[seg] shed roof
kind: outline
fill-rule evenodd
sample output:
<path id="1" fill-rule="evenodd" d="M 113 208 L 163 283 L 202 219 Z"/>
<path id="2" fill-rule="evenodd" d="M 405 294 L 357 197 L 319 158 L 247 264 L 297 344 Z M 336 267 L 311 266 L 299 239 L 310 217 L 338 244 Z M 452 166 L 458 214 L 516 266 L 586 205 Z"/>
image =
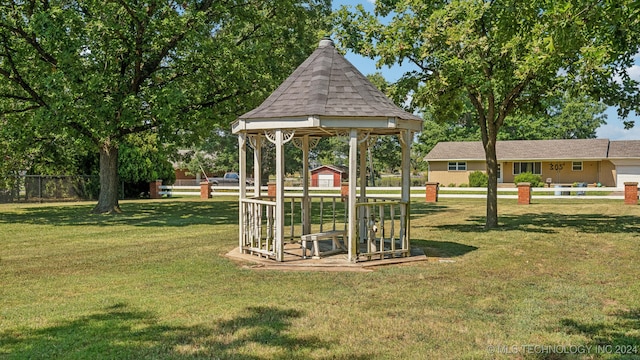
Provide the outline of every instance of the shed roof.
<path id="1" fill-rule="evenodd" d="M 497 159 L 502 161 L 513 160 L 570 160 L 593 159 L 604 159 L 608 157 L 609 139 L 565 139 L 563 140 L 522 140 L 498 141 L 496 145 Z M 440 142 L 424 158 L 429 161 L 464 160 L 485 160 L 485 154 L 481 141 L 472 142 Z"/>
<path id="2" fill-rule="evenodd" d="M 363 127 L 388 129 L 399 127 L 420 131 L 422 127 L 422 119 L 398 107 L 378 89 L 342 55 L 335 48 L 332 40 L 324 39 L 320 43 L 318 48 L 258 107 L 240 116 L 234 127 L 234 132 L 253 129 L 262 125 L 266 128 L 273 128 L 270 123 L 276 122 L 278 128 L 333 127 L 341 127 L 342 122 L 346 123 L 354 119 L 376 118 L 384 121 L 373 124 L 363 124 Z M 343 127 L 355 127 L 352 122 Z M 253 127 L 245 124 L 252 123 Z"/>
<path id="3" fill-rule="evenodd" d="M 322 165 L 310 170 L 311 174 L 319 171 L 323 169 L 329 169 L 335 172 L 341 173 L 347 173 L 348 171 L 348 167 L 344 166 L 336 165 Z"/>

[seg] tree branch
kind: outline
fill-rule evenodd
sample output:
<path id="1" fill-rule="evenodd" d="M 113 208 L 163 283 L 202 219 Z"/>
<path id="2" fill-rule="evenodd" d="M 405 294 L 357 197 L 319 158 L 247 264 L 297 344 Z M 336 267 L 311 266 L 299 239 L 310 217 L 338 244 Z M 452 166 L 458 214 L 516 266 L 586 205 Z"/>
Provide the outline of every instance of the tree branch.
<path id="1" fill-rule="evenodd" d="M 11 114 L 28 112 L 29 111 L 34 110 L 41 107 L 40 105 L 34 105 L 21 109 L 8 110 L 0 112 L 0 114 L 5 115 Z"/>
<path id="2" fill-rule="evenodd" d="M 99 140 L 95 134 L 83 125 L 75 121 L 72 121 L 68 123 L 69 127 L 88 137 L 93 142 L 98 145 L 99 141 Z"/>
<path id="3" fill-rule="evenodd" d="M 125 10 L 134 21 L 138 27 L 142 27 L 142 24 L 140 20 L 132 9 L 128 5 L 125 1 L 119 0 L 116 2 L 125 9 Z"/>
<path id="4" fill-rule="evenodd" d="M 413 63 L 420 68 L 423 72 L 428 73 L 430 73 L 436 76 L 438 76 L 438 72 L 435 68 L 431 68 L 427 66 L 425 66 L 423 61 L 419 60 L 413 56 L 411 55 L 407 55 L 406 57 Z"/>
<path id="5" fill-rule="evenodd" d="M 31 45 L 33 49 L 37 52 L 44 61 L 49 63 L 54 66 L 57 66 L 57 59 L 43 49 L 36 39 L 35 35 L 26 33 L 24 30 L 18 27 L 12 27 L 5 24 L 0 23 L 0 27 L 6 28 L 8 30 L 17 35 Z"/>
<path id="6" fill-rule="evenodd" d="M 7 63 L 10 65 L 12 72 L 7 71 L 3 69 L 0 69 L 0 74 L 6 78 L 10 81 L 16 84 L 25 91 L 31 96 L 31 101 L 35 102 L 41 106 L 48 108 L 48 105 L 36 91 L 23 79 L 16 66 L 12 56 L 10 50 L 7 45 L 7 39 L 3 37 L 3 44 L 7 52 L 6 57 Z"/>
<path id="7" fill-rule="evenodd" d="M 527 78 L 520 83 L 511 90 L 500 105 L 500 109 L 498 119 L 496 119 L 496 126 L 502 126 L 503 123 L 507 115 L 515 108 L 515 104 L 516 100 L 520 95 L 527 85 L 533 80 L 534 76 L 530 74 Z"/>
<path id="8" fill-rule="evenodd" d="M 236 41 L 235 46 L 239 46 L 244 42 L 252 38 L 252 35 L 256 33 L 262 26 L 261 24 L 253 24 L 253 29 L 249 32 L 246 34 L 245 34 Z"/>
<path id="9" fill-rule="evenodd" d="M 145 131 L 150 130 L 157 126 L 157 121 L 153 121 L 148 123 L 128 128 L 121 128 L 119 132 L 120 136 L 124 136 L 126 135 L 139 133 Z"/>
<path id="10" fill-rule="evenodd" d="M 28 97 L 11 94 L 5 93 L 1 94 L 0 93 L 0 98 L 10 99 L 26 101 L 32 101 L 32 98 Z"/>
<path id="11" fill-rule="evenodd" d="M 190 69 L 190 71 L 179 72 L 175 72 L 174 75 L 163 81 L 157 82 L 155 84 L 157 87 L 162 88 L 176 80 L 190 75 L 196 72 L 202 68 L 200 65 L 194 64 L 193 63 L 194 67 Z M 164 70 L 172 70 L 172 68 L 170 67 L 159 67 L 158 66 L 157 71 Z"/>
<path id="12" fill-rule="evenodd" d="M 138 93 L 141 85 L 148 78 L 155 72 L 162 61 L 168 54 L 186 35 L 193 25 L 195 21 L 195 17 L 188 20 L 183 31 L 173 36 L 157 54 L 144 63 L 141 69 L 139 76 L 135 78 L 131 85 L 131 93 Z M 207 12 L 211 9 L 214 0 L 205 0 L 197 7 L 196 12 Z"/>
<path id="13" fill-rule="evenodd" d="M 234 93 L 223 96 L 210 101 L 194 104 L 184 109 L 191 110 L 205 108 L 209 108 L 214 106 L 220 103 L 231 99 L 238 96 L 250 94 L 252 90 L 243 90 L 245 91 L 236 90 Z"/>
<path id="14" fill-rule="evenodd" d="M 142 69 L 143 45 L 146 26 L 138 17 L 132 9 L 124 1 L 118 0 L 119 4 L 124 7 L 126 11 L 133 20 L 136 26 L 135 47 L 135 56 L 134 75 L 133 79 L 132 84 L 140 84 L 141 73 Z M 126 69 L 127 64 L 123 61 L 121 68 L 122 76 Z M 148 18 L 153 14 L 149 12 L 151 7 L 150 7 L 147 14 Z M 139 85 L 134 87 L 137 90 L 139 90 Z"/>
<path id="15" fill-rule="evenodd" d="M 489 139 L 488 138 L 487 119 L 482 101 L 481 96 L 478 92 L 472 89 L 468 89 L 468 96 L 473 106 L 475 107 L 479 117 L 478 120 L 481 131 L 481 133 L 483 144 L 487 144 Z"/>

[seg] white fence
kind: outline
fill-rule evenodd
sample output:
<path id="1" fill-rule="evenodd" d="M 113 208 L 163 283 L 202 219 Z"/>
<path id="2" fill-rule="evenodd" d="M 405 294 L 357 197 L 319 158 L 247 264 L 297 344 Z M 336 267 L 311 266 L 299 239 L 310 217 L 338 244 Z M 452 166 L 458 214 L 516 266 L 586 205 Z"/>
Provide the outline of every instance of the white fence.
<path id="1" fill-rule="evenodd" d="M 607 199 L 624 200 L 624 189 L 613 187 L 564 187 L 542 188 L 533 187 L 532 189 L 532 199 Z M 440 187 L 438 196 L 441 198 L 486 198 L 487 188 L 466 188 Z M 502 188 L 498 187 L 498 198 L 503 199 L 518 199 L 518 189 L 509 187 Z"/>
<path id="2" fill-rule="evenodd" d="M 160 195 L 175 196 L 200 196 L 200 186 L 185 186 L 165 185 L 160 186 L 161 191 L 159 193 Z"/>
<path id="3" fill-rule="evenodd" d="M 532 188 L 532 199 L 607 199 L 624 200 L 624 189 L 613 187 L 555 187 L 553 188 Z M 482 188 L 439 187 L 438 198 L 486 198 L 487 188 Z M 170 186 L 162 185 L 160 194 L 168 196 L 200 196 L 200 186 Z M 367 187 L 367 194 L 382 194 L 386 197 L 400 198 L 400 187 Z M 239 196 L 238 186 L 211 186 L 211 196 Z M 310 187 L 309 191 L 313 192 L 313 196 L 330 196 L 340 193 L 340 187 Z M 498 199 L 518 199 L 518 189 L 514 187 L 498 187 Z M 411 198 L 425 198 L 425 187 L 411 187 Z M 302 196 L 303 187 L 284 187 L 289 196 Z M 253 186 L 247 186 L 247 194 L 252 195 L 254 190 Z M 264 185 L 261 189 L 265 194 L 268 188 Z"/>

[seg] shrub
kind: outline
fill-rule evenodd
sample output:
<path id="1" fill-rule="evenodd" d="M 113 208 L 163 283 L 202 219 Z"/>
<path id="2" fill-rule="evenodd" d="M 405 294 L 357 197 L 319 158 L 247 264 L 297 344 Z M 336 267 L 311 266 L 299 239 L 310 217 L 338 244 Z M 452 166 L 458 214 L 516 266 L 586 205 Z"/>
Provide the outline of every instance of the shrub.
<path id="1" fill-rule="evenodd" d="M 411 186 L 414 187 L 422 186 L 427 182 L 423 179 L 425 178 L 411 178 Z"/>
<path id="2" fill-rule="evenodd" d="M 469 187 L 469 185 L 465 183 L 462 183 L 457 186 L 463 188 Z"/>
<path id="3" fill-rule="evenodd" d="M 449 187 L 456 187 L 456 183 L 450 183 L 446 186 Z"/>
<path id="4" fill-rule="evenodd" d="M 531 173 L 532 172 L 527 172 L 516 175 L 514 178 L 514 181 L 517 185 L 517 183 L 526 182 L 530 183 L 532 187 L 540 187 L 544 185 L 544 183 L 543 183 L 540 175 L 536 175 Z"/>
<path id="5" fill-rule="evenodd" d="M 383 187 L 397 187 L 401 186 L 401 178 L 399 177 L 384 177 L 377 179 L 376 184 Z"/>
<path id="6" fill-rule="evenodd" d="M 479 171 L 475 171 L 471 173 L 470 173 L 468 178 L 470 187 L 487 187 L 488 183 L 488 175 L 483 172 Z"/>

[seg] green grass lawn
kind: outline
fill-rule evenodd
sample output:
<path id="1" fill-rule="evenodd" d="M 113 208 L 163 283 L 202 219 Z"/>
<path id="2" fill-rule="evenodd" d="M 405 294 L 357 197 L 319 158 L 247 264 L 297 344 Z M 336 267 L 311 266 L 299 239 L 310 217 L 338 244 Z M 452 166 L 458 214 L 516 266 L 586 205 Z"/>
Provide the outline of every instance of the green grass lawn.
<path id="1" fill-rule="evenodd" d="M 517 206 L 514 201 L 500 201 L 501 228 L 483 232 L 484 200 L 446 199 L 436 204 L 412 203 L 412 244 L 423 248 L 431 261 L 383 268 L 370 273 L 290 272 L 245 269 L 223 256 L 238 244 L 237 200 L 220 198 L 206 201 L 175 199 L 121 203 L 125 213 L 116 216 L 90 215 L 93 203 L 0 205 L 0 359 L 100 358 L 159 359 L 371 359 L 491 359 L 640 358 L 640 208 L 617 201 L 539 201 L 529 206 Z M 590 354 L 558 354 L 582 349 Z"/>

